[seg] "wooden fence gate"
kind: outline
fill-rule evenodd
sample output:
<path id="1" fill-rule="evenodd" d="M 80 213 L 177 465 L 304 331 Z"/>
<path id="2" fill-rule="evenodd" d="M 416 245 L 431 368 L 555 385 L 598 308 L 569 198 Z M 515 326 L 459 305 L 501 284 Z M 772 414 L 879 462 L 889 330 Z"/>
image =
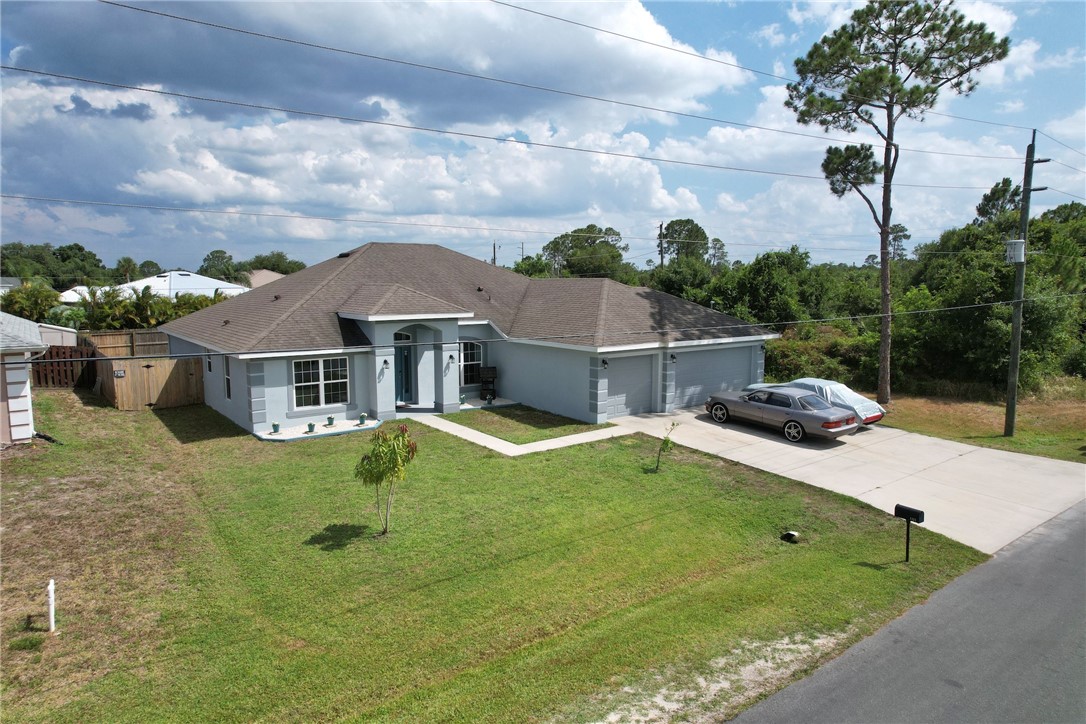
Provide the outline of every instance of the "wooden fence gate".
<path id="1" fill-rule="evenodd" d="M 147 409 L 162 409 L 203 403 L 203 371 L 202 358 L 171 359 L 159 358 L 131 359 L 111 359 L 107 357 L 98 359 L 96 364 L 101 393 L 119 410 L 133 411 Z"/>

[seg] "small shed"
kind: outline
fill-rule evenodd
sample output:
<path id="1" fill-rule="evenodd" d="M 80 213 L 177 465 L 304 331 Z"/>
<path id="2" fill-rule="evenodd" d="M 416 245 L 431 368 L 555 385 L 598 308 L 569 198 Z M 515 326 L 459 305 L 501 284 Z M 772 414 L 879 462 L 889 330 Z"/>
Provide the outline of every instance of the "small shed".
<path id="1" fill-rule="evenodd" d="M 37 325 L 30 321 L 0 311 L 0 445 L 30 442 L 35 435 L 31 391 L 30 359 L 46 351 L 49 347 L 43 341 Z"/>

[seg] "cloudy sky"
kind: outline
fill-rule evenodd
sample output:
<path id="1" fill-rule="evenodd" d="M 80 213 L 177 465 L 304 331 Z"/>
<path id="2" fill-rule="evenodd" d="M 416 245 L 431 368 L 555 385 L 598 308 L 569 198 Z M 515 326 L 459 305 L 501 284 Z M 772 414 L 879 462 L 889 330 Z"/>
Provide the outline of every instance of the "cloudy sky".
<path id="1" fill-rule="evenodd" d="M 488 260 L 495 242 L 499 265 L 536 253 L 554 236 L 591 223 L 617 228 L 631 247 L 627 259 L 641 268 L 654 258 L 657 224 L 690 217 L 725 243 L 732 261 L 797 243 L 817 262 L 860 263 L 878 247 L 873 221 L 859 197 L 834 198 L 821 177 L 820 164 L 828 140 L 818 127 L 800 127 L 783 104 L 794 61 L 856 8 L 851 2 L 499 2 L 182 3 L 6 2 L 0 4 L 2 43 L 2 241 L 85 245 L 111 267 L 121 255 L 194 271 L 209 251 L 222 248 L 238 260 L 279 249 L 309 265 L 369 241 L 427 241 Z M 916 244 L 971 220 L 982 193 L 1005 176 L 1020 182 L 1031 129 L 1038 129 L 1037 155 L 1054 160 L 1036 169 L 1034 212 L 1086 197 L 1086 2 L 959 2 L 959 10 L 1012 40 L 1010 57 L 980 73 L 980 87 L 970 97 L 945 96 L 923 123 L 902 122 L 894 221 L 907 225 Z"/>

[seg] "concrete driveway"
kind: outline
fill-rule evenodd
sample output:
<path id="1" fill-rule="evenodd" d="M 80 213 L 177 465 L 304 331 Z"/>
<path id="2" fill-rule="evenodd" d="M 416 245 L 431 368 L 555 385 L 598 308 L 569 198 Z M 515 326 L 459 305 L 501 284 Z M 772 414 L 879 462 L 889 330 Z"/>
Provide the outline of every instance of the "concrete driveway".
<path id="1" fill-rule="evenodd" d="M 819 487 L 848 495 L 890 513 L 898 503 L 925 510 L 925 527 L 987 553 L 993 553 L 1086 498 L 1086 465 L 972 446 L 879 426 L 865 429 L 836 441 L 808 440 L 798 444 L 787 442 L 781 433 L 739 423 L 717 424 L 699 407 L 670 413 L 633 416 L 612 420 L 618 427 L 662 438 L 673 420 L 679 424 L 670 437 L 676 443 Z"/>

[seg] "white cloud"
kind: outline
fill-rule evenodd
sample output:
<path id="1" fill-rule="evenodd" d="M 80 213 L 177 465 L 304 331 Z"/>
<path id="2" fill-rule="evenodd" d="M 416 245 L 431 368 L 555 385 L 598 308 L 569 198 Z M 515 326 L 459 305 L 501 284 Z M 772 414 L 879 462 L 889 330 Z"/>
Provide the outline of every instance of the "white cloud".
<path id="1" fill-rule="evenodd" d="M 1006 114 L 1019 113 L 1025 109 L 1025 102 L 1020 99 L 1014 99 L 1001 102 L 998 107 L 999 112 Z"/>
<path id="2" fill-rule="evenodd" d="M 1010 81 L 1018 82 L 1034 77 L 1038 72 L 1071 68 L 1086 62 L 1086 57 L 1081 50 L 1076 48 L 1068 49 L 1061 53 L 1053 55 L 1041 55 L 1041 43 L 1034 39 L 1028 38 L 1013 44 L 1007 58 L 1002 62 L 989 66 L 981 71 L 979 75 L 982 84 L 990 84 L 996 87 L 1006 86 Z"/>
<path id="3" fill-rule="evenodd" d="M 1053 119 L 1044 125 L 1044 131 L 1064 142 L 1074 146 L 1081 152 L 1086 146 L 1086 106 L 1065 117 Z M 1081 169 L 1082 162 L 1080 159 L 1078 164 Z M 1081 179 L 1079 183 L 1081 188 Z"/>
<path id="4" fill-rule="evenodd" d="M 798 26 L 814 25 L 820 27 L 822 36 L 827 34 L 849 21 L 853 12 L 865 4 L 859 1 L 849 0 L 831 0 L 827 1 L 794 2 L 787 14 L 790 20 Z"/>
<path id="5" fill-rule="evenodd" d="M 787 41 L 787 37 L 781 32 L 779 23 L 774 23 L 761 27 L 754 35 L 755 39 L 763 42 L 771 47 L 778 47 Z"/>
<path id="6" fill-rule="evenodd" d="M 1008 4 L 997 4 L 983 0 L 968 0 L 964 2 L 956 3 L 956 7 L 971 21 L 984 23 L 990 31 L 994 32 L 999 38 L 1009 35 L 1014 28 L 1018 18 L 1009 8 Z"/>

